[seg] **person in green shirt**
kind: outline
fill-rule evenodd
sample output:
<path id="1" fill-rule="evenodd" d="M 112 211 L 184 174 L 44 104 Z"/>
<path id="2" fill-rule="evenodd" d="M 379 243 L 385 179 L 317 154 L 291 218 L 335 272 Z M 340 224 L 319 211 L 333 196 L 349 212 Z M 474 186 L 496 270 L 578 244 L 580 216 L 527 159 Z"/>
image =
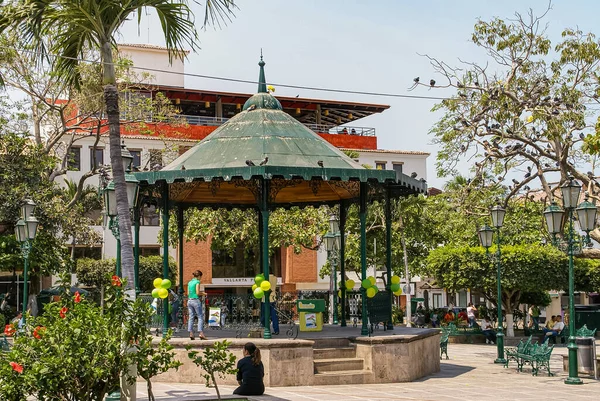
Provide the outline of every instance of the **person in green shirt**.
<path id="1" fill-rule="evenodd" d="M 529 311 L 530 317 L 531 317 L 532 325 L 534 330 L 538 330 L 539 328 L 539 322 L 540 310 L 538 306 L 536 305 L 532 305 Z"/>
<path id="2" fill-rule="evenodd" d="M 197 317 L 198 321 L 197 326 L 199 339 L 206 339 L 203 333 L 204 316 L 203 309 L 204 311 L 204 306 L 200 298 L 206 295 L 200 289 L 200 280 L 202 276 L 202 272 L 200 270 L 196 270 L 193 274 L 193 278 L 188 284 L 188 329 L 191 340 L 195 340 L 193 328 L 194 317 Z"/>

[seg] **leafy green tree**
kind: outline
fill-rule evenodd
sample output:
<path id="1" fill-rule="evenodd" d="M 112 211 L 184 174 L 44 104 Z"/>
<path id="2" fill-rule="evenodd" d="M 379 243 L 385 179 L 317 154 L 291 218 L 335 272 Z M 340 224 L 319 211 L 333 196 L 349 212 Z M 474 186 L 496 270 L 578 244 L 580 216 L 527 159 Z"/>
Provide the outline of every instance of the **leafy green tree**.
<path id="1" fill-rule="evenodd" d="M 152 389 L 152 384 L 151 379 L 161 373 L 164 373 L 172 369 L 177 369 L 183 364 L 175 358 L 174 346 L 169 343 L 173 332 L 169 330 L 166 336 L 162 338 L 158 344 L 154 345 L 151 336 L 144 337 L 139 343 L 137 370 L 137 374 L 145 380 L 147 384 L 148 401 L 156 401 Z"/>
<path id="2" fill-rule="evenodd" d="M 502 286 L 502 306 L 506 312 L 508 335 L 512 337 L 512 311 L 518 308 L 522 295 L 526 293 L 537 293 L 544 291 L 565 289 L 567 285 L 567 259 L 566 255 L 554 247 L 541 245 L 503 245 L 501 258 L 502 268 L 501 280 Z M 467 288 L 481 292 L 487 300 L 497 305 L 497 291 L 496 264 L 494 258 L 495 249 L 491 247 L 489 255 L 482 247 L 452 246 L 439 247 L 430 253 L 427 260 L 427 267 L 430 275 L 435 278 L 439 285 L 446 288 L 450 291 L 456 291 Z"/>
<path id="3" fill-rule="evenodd" d="M 565 29 L 559 42 L 552 43 L 545 32 L 544 13 L 538 17 L 532 11 L 526 16 L 517 13 L 515 18 L 509 20 L 494 18 L 489 21 L 479 20 L 475 25 L 471 39 L 476 48 L 488 54 L 484 64 L 465 62 L 456 67 L 428 55 L 433 69 L 441 78 L 428 82 L 417 82 L 415 86 L 453 89 L 452 95 L 433 108 L 445 114 L 430 131 L 440 148 L 437 161 L 437 171 L 440 176 L 456 175 L 458 162 L 467 159 L 474 161 L 475 182 L 483 181 L 486 186 L 495 186 L 503 188 L 506 200 L 530 192 L 530 186 L 539 185 L 545 198 L 552 201 L 559 185 L 571 175 L 580 180 L 593 198 L 597 200 L 600 187 L 595 179 L 600 141 L 597 107 L 589 107 L 598 104 L 600 93 L 598 89 L 598 68 L 600 61 L 600 45 L 594 34 L 574 29 Z M 596 230 L 591 234 L 594 239 L 600 239 L 600 231 Z"/>
<path id="4" fill-rule="evenodd" d="M 164 0 L 159 1 L 139 0 L 135 1 L 95 0 L 74 1 L 70 0 L 13 0 L 0 7 L 0 34 L 12 30 L 18 33 L 20 41 L 29 42 L 36 50 L 47 51 L 58 58 L 53 67 L 55 73 L 65 82 L 77 86 L 80 82 L 79 59 L 86 59 L 90 54 L 97 53 L 101 62 L 104 88 L 103 92 L 109 129 L 111 166 L 115 187 L 120 236 L 122 244 L 122 270 L 129 283 L 133 283 L 133 255 L 130 214 L 128 206 L 124 172 L 120 152 L 120 120 L 119 101 L 113 52 L 115 48 L 117 32 L 133 13 L 139 13 L 145 8 L 151 8 L 157 13 L 167 48 L 171 57 L 184 58 L 186 48 L 193 50 L 197 48 L 197 36 L 193 13 L 185 0 L 178 1 Z M 205 5 L 205 24 L 219 22 L 223 16 L 228 17 L 234 6 L 233 0 L 206 0 Z"/>
<path id="5" fill-rule="evenodd" d="M 203 375 L 206 380 L 206 386 L 214 385 L 219 401 L 221 397 L 216 378 L 219 377 L 223 378 L 228 374 L 236 374 L 238 369 L 234 368 L 236 361 L 236 356 L 227 350 L 231 343 L 226 340 L 214 342 L 212 346 L 205 347 L 202 355 L 197 350 L 192 350 L 191 346 L 185 346 L 188 351 L 188 356 L 196 366 L 200 367 L 204 371 Z"/>

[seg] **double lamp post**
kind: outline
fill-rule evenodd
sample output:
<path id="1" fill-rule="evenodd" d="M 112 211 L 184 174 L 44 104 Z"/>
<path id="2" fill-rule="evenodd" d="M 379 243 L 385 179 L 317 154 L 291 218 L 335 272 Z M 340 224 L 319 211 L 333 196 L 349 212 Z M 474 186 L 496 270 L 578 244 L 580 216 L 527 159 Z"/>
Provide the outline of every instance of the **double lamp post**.
<path id="1" fill-rule="evenodd" d="M 503 364 L 506 362 L 504 354 L 504 337 L 503 330 L 502 307 L 501 271 L 501 246 L 500 230 L 502 227 L 506 211 L 499 203 L 491 208 L 490 212 L 492 221 L 492 224 L 496 230 L 496 255 L 497 277 L 497 332 L 496 336 L 497 350 L 497 357 L 494 363 Z M 494 229 L 486 225 L 485 224 L 478 232 L 479 239 L 482 246 L 486 248 L 486 254 L 492 245 Z"/>
<path id="2" fill-rule="evenodd" d="M 562 196 L 564 208 L 567 212 L 566 232 L 564 234 L 567 238 L 567 250 L 569 261 L 569 280 L 568 284 L 569 302 L 569 335 L 567 348 L 568 348 L 569 371 L 568 378 L 564 380 L 566 384 L 583 384 L 578 375 L 577 350 L 575 324 L 574 289 L 574 269 L 575 239 L 576 235 L 574 231 L 574 211 L 576 212 L 580 227 L 589 236 L 590 231 L 594 230 L 596 218 L 597 209 L 595 205 L 588 201 L 587 195 L 583 202 L 578 205 L 581 192 L 581 184 L 570 175 L 567 180 L 560 188 Z M 563 224 L 564 210 L 554 201 L 544 212 L 545 217 L 548 228 L 548 232 L 552 235 L 554 245 L 558 243 L 557 237 L 563 230 Z M 581 245 L 581 239 L 579 245 Z"/>
<path id="3" fill-rule="evenodd" d="M 39 223 L 37 219 L 33 215 L 36 205 L 32 200 L 28 199 L 27 198 L 21 208 L 21 217 L 17 222 L 15 226 L 15 233 L 17 241 L 20 243 L 22 255 L 24 260 L 24 266 L 23 279 L 24 283 L 22 309 L 22 322 L 25 323 L 28 301 L 28 279 L 29 259 L 32 243 L 36 236 L 37 230 Z"/>

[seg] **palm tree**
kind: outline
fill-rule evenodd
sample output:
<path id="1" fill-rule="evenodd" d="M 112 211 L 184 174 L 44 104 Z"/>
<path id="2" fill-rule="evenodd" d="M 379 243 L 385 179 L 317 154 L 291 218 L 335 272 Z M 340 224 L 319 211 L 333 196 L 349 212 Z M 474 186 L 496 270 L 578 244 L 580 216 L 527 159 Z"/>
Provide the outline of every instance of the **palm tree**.
<path id="1" fill-rule="evenodd" d="M 126 191 L 124 172 L 121 160 L 120 117 L 113 54 L 116 48 L 116 34 L 125 22 L 136 12 L 140 23 L 141 12 L 145 9 L 154 9 L 159 19 L 170 58 L 185 58 L 185 50 L 196 50 L 198 46 L 194 15 L 187 0 L 11 0 L 0 6 L 0 33 L 13 30 L 25 44 L 33 45 L 40 55 L 40 60 L 50 59 L 52 68 L 66 82 L 77 86 L 79 82 L 79 63 L 93 54 L 99 55 L 102 64 L 104 99 L 109 128 L 110 157 L 117 202 L 120 237 L 122 245 L 122 272 L 131 287 L 133 283 L 133 253 L 130 216 Z M 231 19 L 235 7 L 234 0 L 204 0 L 204 26 L 217 25 Z"/>

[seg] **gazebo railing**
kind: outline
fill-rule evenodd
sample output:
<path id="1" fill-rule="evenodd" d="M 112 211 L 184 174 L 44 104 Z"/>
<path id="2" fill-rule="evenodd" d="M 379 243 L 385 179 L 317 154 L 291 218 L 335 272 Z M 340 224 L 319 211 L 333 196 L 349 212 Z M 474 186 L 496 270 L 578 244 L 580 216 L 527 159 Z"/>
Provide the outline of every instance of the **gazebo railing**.
<path id="1" fill-rule="evenodd" d="M 204 310 L 205 330 L 216 329 L 236 331 L 236 336 L 241 337 L 245 332 L 261 327 L 261 301 L 256 299 L 252 294 L 210 294 L 203 298 L 205 308 Z M 323 315 L 323 321 L 328 323 L 330 314 L 330 291 L 309 291 L 303 290 L 294 292 L 277 292 L 275 306 L 281 326 L 292 326 L 296 325 L 299 318 L 296 308 L 296 300 L 309 299 L 321 299 L 325 301 L 325 311 Z M 168 313 L 170 314 L 170 325 L 173 329 L 186 331 L 188 322 L 187 295 L 182 300 L 169 297 Z M 155 299 L 149 294 L 140 294 L 138 297 L 150 304 L 155 311 L 151 321 L 151 328 L 158 334 L 162 332 L 163 327 L 164 309 L 162 300 Z M 355 325 L 361 320 L 361 294 L 348 292 L 347 306 L 347 319 Z M 208 323 L 209 312 L 211 308 L 220 308 L 221 318 L 217 325 Z M 284 331 L 288 327 L 283 327 Z"/>

